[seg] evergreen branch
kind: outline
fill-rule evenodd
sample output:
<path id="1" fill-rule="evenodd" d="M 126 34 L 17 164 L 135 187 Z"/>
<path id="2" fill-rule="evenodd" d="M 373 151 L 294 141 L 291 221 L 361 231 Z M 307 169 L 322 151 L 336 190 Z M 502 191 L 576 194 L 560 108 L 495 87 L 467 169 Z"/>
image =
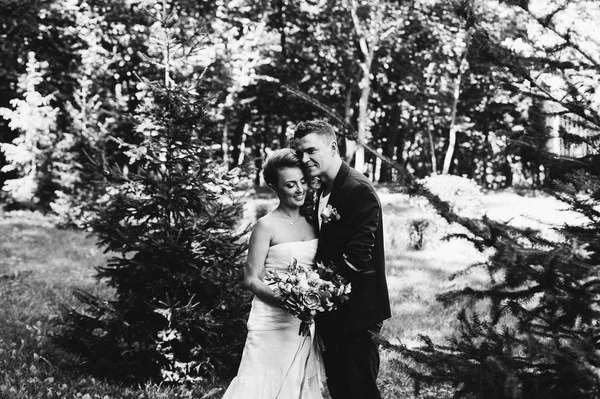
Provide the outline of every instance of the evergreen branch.
<path id="1" fill-rule="evenodd" d="M 565 195 L 564 190 L 562 193 L 554 190 L 547 190 L 549 193 L 559 200 L 567 204 L 572 208 L 570 209 L 578 212 L 586 217 L 592 222 L 600 220 L 600 210 L 597 209 L 597 205 L 590 199 L 589 203 L 586 202 L 574 197 L 573 195 Z"/>
<path id="2" fill-rule="evenodd" d="M 482 241 L 477 237 L 470 234 L 458 233 L 453 233 L 447 235 L 442 238 L 443 240 L 448 241 L 452 239 L 463 239 L 471 243 L 476 247 L 478 251 L 483 252 L 487 246 L 483 245 L 482 246 Z"/>
<path id="3" fill-rule="evenodd" d="M 499 298 L 500 299 L 514 300 L 528 297 L 540 292 L 543 292 L 544 288 L 540 285 L 536 285 L 526 289 L 511 291 L 503 291 L 496 287 L 490 290 L 479 290 L 468 287 L 459 290 L 449 291 L 438 295 L 436 299 L 446 305 L 457 301 L 457 299 L 465 297 L 471 298 L 475 300 Z"/>
<path id="4" fill-rule="evenodd" d="M 569 2 L 565 2 L 564 4 L 558 7 L 550 13 L 544 18 L 535 16 L 528 8 L 523 6 L 523 4 L 517 3 L 516 6 L 522 10 L 526 14 L 533 19 L 540 23 L 541 26 L 551 31 L 564 41 L 565 44 L 574 49 L 589 61 L 593 65 L 600 68 L 600 65 L 595 58 L 576 43 L 572 41 L 569 35 L 559 32 L 552 20 L 558 13 L 565 10 Z"/>
<path id="5" fill-rule="evenodd" d="M 373 155 L 380 159 L 393 169 L 397 171 L 402 178 L 402 183 L 410 195 L 415 195 L 427 198 L 430 203 L 444 219 L 451 223 L 455 222 L 463 226 L 475 235 L 482 238 L 482 244 L 492 247 L 497 237 L 504 235 L 502 225 L 491 220 L 485 217 L 480 221 L 474 220 L 460 216 L 453 211 L 448 203 L 442 200 L 423 185 L 402 165 L 382 154 L 378 152 L 365 142 L 357 138 L 354 127 L 341 116 L 338 112 L 311 96 L 293 87 L 281 83 L 278 79 L 267 76 L 261 76 L 260 79 L 276 83 L 293 95 L 298 97 L 324 112 L 338 123 L 345 128 L 346 133 L 342 136 L 355 141 Z"/>
<path id="6" fill-rule="evenodd" d="M 324 104 L 313 97 L 305 93 L 298 89 L 286 84 L 281 84 L 282 87 L 290 93 L 299 98 L 303 100 L 317 108 L 321 110 L 331 117 L 339 124 L 344 127 L 346 132 L 343 136 L 348 139 L 353 140 L 357 140 L 356 133 L 354 127 L 350 123 L 346 122 L 344 118 L 334 109 Z"/>
<path id="7" fill-rule="evenodd" d="M 599 135 L 582 136 L 577 134 L 570 133 L 561 129 L 558 137 L 562 138 L 565 145 L 574 144 L 585 144 L 590 147 L 598 151 L 600 147 L 598 147 L 597 142 L 600 137 Z"/>
<path id="8" fill-rule="evenodd" d="M 582 166 L 588 165 L 588 163 L 584 160 L 573 157 L 561 155 L 556 154 L 544 149 L 539 148 L 536 144 L 520 139 L 510 138 L 506 141 L 509 143 L 513 143 L 527 148 L 533 150 L 541 155 L 543 159 L 550 160 L 563 161 L 568 162 Z"/>
<path id="9" fill-rule="evenodd" d="M 489 266 L 488 262 L 477 262 L 467 266 L 467 267 L 456 272 L 451 274 L 448 278 L 449 281 L 452 281 L 460 277 L 466 276 L 468 273 L 475 269 L 480 268 L 484 266 Z"/>
<path id="10" fill-rule="evenodd" d="M 535 318 L 544 322 L 543 324 L 535 323 L 530 323 L 528 326 L 529 331 L 534 333 L 541 338 L 558 342 L 558 344 L 562 340 L 582 339 L 583 338 L 582 334 L 566 328 L 562 328 L 556 323 L 551 323 L 548 318 L 539 315 Z M 539 351 L 545 351 L 546 356 L 551 356 L 555 355 L 555 348 L 543 349 L 544 345 L 540 345 Z M 549 326 L 554 326 L 550 331 Z M 557 347 L 563 346 L 559 344 Z"/>
<path id="11" fill-rule="evenodd" d="M 560 105 L 579 117 L 600 128 L 600 118 L 596 115 L 589 115 L 585 112 L 586 108 L 582 107 L 575 103 L 570 102 L 566 102 L 553 94 L 547 89 L 537 82 L 528 71 L 523 68 L 515 67 L 517 68 L 513 68 L 517 73 L 534 87 L 545 95 L 547 100 Z"/>
<path id="12" fill-rule="evenodd" d="M 600 71 L 600 65 L 596 64 L 585 63 L 577 61 L 567 60 L 558 60 L 553 58 L 538 56 L 521 56 L 520 59 L 527 62 L 531 64 L 542 65 L 550 70 L 561 71 L 566 70 L 564 69 L 582 70 L 582 69 L 590 71 Z"/>
<path id="13" fill-rule="evenodd" d="M 594 126 L 600 127 L 600 117 L 595 112 L 591 115 L 585 110 L 593 112 L 594 111 L 573 102 L 566 102 L 562 99 L 551 93 L 550 90 L 542 86 L 531 74 L 528 69 L 523 66 L 523 59 L 517 55 L 514 51 L 506 49 L 499 43 L 495 43 L 486 32 L 484 28 L 477 27 L 479 34 L 473 36 L 473 40 L 476 40 L 481 47 L 489 50 L 489 54 L 499 65 L 503 65 L 514 71 L 517 75 L 527 81 L 536 89 L 544 95 L 535 97 L 558 104 L 565 108 L 569 111 L 585 120 Z"/>

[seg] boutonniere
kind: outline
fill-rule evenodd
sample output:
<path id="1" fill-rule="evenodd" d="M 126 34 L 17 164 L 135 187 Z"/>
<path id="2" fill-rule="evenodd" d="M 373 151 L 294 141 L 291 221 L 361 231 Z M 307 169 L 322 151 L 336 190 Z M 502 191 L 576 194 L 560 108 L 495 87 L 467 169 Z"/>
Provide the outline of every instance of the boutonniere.
<path id="1" fill-rule="evenodd" d="M 322 212 L 321 211 L 320 217 L 322 221 L 323 224 L 327 224 L 335 220 L 339 220 L 340 216 L 336 209 L 329 204 L 328 204 Z"/>

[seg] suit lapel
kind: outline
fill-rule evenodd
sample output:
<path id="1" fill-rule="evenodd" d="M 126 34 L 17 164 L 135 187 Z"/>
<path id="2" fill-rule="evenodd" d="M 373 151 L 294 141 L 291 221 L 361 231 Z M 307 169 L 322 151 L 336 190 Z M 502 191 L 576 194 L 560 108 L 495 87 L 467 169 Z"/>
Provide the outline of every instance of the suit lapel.
<path id="1" fill-rule="evenodd" d="M 343 195 L 343 184 L 347 177 L 350 170 L 350 166 L 343 162 L 333 183 L 329 197 L 328 204 L 337 209 L 339 208 L 339 201 L 344 200 Z M 328 258 L 328 253 L 334 249 L 329 244 L 331 237 L 327 235 L 327 231 L 329 228 L 329 224 L 322 224 L 319 230 L 319 241 L 317 253 L 317 258 L 324 259 Z M 321 188 L 318 192 L 317 207 L 317 217 L 320 218 L 318 211 L 318 207 L 323 190 Z M 350 200 L 346 198 L 345 200 Z"/>
<path id="2" fill-rule="evenodd" d="M 314 219 L 316 221 L 317 233 L 319 237 L 320 235 L 321 228 L 319 222 L 320 218 L 319 211 L 319 206 L 322 192 L 323 192 L 322 186 L 321 186 L 317 189 L 316 193 L 316 197 L 314 209 L 313 211 Z"/>
<path id="3" fill-rule="evenodd" d="M 350 166 L 343 162 L 333 183 L 327 204 L 333 208 L 338 209 L 340 203 L 343 199 L 343 184 L 347 177 L 350 170 Z M 320 232 L 326 228 L 326 225 L 322 224 L 320 230 Z M 350 200 L 346 198 L 345 200 Z M 320 193 L 319 196 L 320 199 Z"/>
<path id="4" fill-rule="evenodd" d="M 338 207 L 341 190 L 341 188 L 350 170 L 350 166 L 346 163 L 342 161 L 342 164 L 339 171 L 334 180 L 331 191 L 329 199 L 328 204 L 331 204 L 332 207 L 337 208 Z"/>

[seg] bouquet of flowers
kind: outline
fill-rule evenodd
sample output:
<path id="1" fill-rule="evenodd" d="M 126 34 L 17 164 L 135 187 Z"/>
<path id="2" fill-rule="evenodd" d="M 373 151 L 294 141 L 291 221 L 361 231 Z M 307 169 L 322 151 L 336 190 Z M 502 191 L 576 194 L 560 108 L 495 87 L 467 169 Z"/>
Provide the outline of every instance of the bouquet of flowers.
<path id="1" fill-rule="evenodd" d="M 321 262 L 317 262 L 316 269 L 299 264 L 294 258 L 285 272 L 270 270 L 266 272 L 265 282 L 269 285 L 275 287 L 274 291 L 283 298 L 283 307 L 296 317 L 301 320 L 299 334 L 305 336 L 309 334 L 310 325 L 314 322 L 314 318 L 317 313 L 335 310 L 339 305 L 348 299 L 348 295 L 351 291 L 351 283 L 337 272 L 333 264 L 326 266 Z"/>

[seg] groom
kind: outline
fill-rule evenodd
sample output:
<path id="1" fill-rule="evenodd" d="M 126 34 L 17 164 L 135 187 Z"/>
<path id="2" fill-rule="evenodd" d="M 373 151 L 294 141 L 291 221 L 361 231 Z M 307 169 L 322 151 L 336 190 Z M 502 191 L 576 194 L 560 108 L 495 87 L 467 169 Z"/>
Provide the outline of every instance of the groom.
<path id="1" fill-rule="evenodd" d="M 294 137 L 297 154 L 311 176 L 321 178 L 321 187 L 317 194 L 317 216 L 319 223 L 319 241 L 316 260 L 327 264 L 332 261 L 341 273 L 350 279 L 353 288 L 348 299 L 336 311 L 318 314 L 317 327 L 325 347 L 323 358 L 327 376 L 327 383 L 332 399 L 377 399 L 381 398 L 376 382 L 379 366 L 379 353 L 372 334 L 379 332 L 383 321 L 391 316 L 385 271 L 384 248 L 381 205 L 373 186 L 367 178 L 344 162 L 340 156 L 335 133 L 332 126 L 322 120 L 313 120 L 298 124 Z"/>

